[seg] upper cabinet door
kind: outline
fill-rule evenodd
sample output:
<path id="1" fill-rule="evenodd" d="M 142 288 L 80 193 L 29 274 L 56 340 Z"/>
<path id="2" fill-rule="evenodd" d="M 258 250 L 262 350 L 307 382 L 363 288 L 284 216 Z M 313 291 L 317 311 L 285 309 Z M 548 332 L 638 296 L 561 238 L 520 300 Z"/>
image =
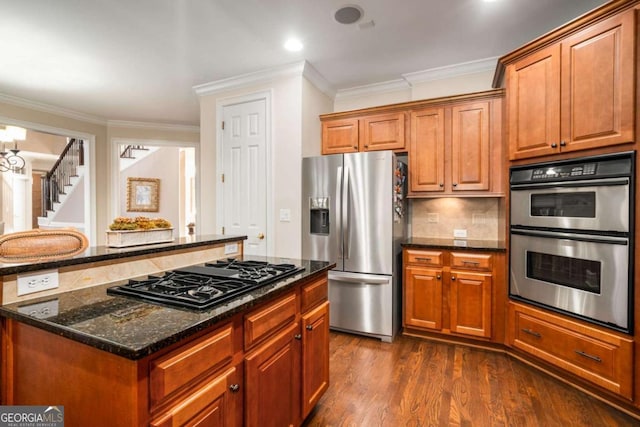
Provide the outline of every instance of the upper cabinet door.
<path id="1" fill-rule="evenodd" d="M 411 113 L 411 143 L 409 161 L 409 179 L 411 192 L 428 191 L 444 191 L 445 137 L 445 108 L 430 108 Z"/>
<path id="2" fill-rule="evenodd" d="M 511 64 L 507 67 L 507 91 L 509 158 L 512 160 L 549 154 L 557 152 L 560 142 L 560 45 L 556 44 L 530 55 L 515 63 Z"/>
<path id="3" fill-rule="evenodd" d="M 399 113 L 393 113 L 370 116 L 366 116 L 361 119 L 363 128 L 362 134 L 361 151 L 386 150 L 404 150 L 406 146 L 405 143 L 405 121 L 406 119 L 404 111 Z"/>
<path id="4" fill-rule="evenodd" d="M 460 105 L 452 107 L 451 159 L 452 177 L 452 191 L 483 190 L 489 190 L 490 186 L 490 133 L 489 129 L 490 119 L 490 102 L 482 102 Z"/>
<path id="5" fill-rule="evenodd" d="M 561 111 L 562 129 L 562 151 L 580 150 L 630 142 L 634 140 L 634 63 L 635 11 L 631 10 L 624 13 L 605 20 L 571 36 L 562 42 L 562 107 Z"/>
<path id="6" fill-rule="evenodd" d="M 322 155 L 335 154 L 355 152 L 359 152 L 359 121 L 356 117 L 350 119 L 330 120 L 322 122 Z"/>

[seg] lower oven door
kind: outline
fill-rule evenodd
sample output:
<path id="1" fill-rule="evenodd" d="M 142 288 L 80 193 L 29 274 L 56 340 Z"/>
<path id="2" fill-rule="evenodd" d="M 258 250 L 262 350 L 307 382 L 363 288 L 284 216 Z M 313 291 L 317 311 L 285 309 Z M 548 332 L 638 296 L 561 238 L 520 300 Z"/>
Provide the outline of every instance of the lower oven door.
<path id="1" fill-rule="evenodd" d="M 510 296 L 516 299 L 521 299 L 542 305 L 626 332 L 630 331 L 629 301 L 630 255 L 629 238 L 621 237 L 511 229 L 510 281 Z"/>

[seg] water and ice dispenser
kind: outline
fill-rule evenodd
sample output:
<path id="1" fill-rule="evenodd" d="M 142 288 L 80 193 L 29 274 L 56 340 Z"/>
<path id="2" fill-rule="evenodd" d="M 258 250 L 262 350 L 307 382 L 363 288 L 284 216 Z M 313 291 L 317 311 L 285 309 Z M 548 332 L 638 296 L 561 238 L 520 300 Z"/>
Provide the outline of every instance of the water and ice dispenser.
<path id="1" fill-rule="evenodd" d="M 330 233 L 329 210 L 329 197 L 312 197 L 309 204 L 310 220 L 310 234 L 328 235 Z"/>

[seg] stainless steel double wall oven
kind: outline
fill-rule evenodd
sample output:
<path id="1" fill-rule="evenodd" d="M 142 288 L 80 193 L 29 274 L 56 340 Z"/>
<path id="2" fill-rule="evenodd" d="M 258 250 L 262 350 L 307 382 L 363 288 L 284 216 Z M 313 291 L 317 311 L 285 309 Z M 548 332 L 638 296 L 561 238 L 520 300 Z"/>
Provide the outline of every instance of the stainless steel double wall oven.
<path id="1" fill-rule="evenodd" d="M 635 151 L 615 154 L 512 167 L 510 171 L 510 297 L 538 305 L 628 333 L 632 332 L 633 283 L 634 183 Z"/>

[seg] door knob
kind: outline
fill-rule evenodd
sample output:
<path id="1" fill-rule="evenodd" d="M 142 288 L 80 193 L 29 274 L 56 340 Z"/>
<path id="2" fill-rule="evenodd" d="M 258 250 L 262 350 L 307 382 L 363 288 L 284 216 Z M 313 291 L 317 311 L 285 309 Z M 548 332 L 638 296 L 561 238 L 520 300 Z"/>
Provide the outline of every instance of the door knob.
<path id="1" fill-rule="evenodd" d="M 265 236 L 263 233 L 259 233 L 257 236 L 258 239 L 263 240 Z"/>

